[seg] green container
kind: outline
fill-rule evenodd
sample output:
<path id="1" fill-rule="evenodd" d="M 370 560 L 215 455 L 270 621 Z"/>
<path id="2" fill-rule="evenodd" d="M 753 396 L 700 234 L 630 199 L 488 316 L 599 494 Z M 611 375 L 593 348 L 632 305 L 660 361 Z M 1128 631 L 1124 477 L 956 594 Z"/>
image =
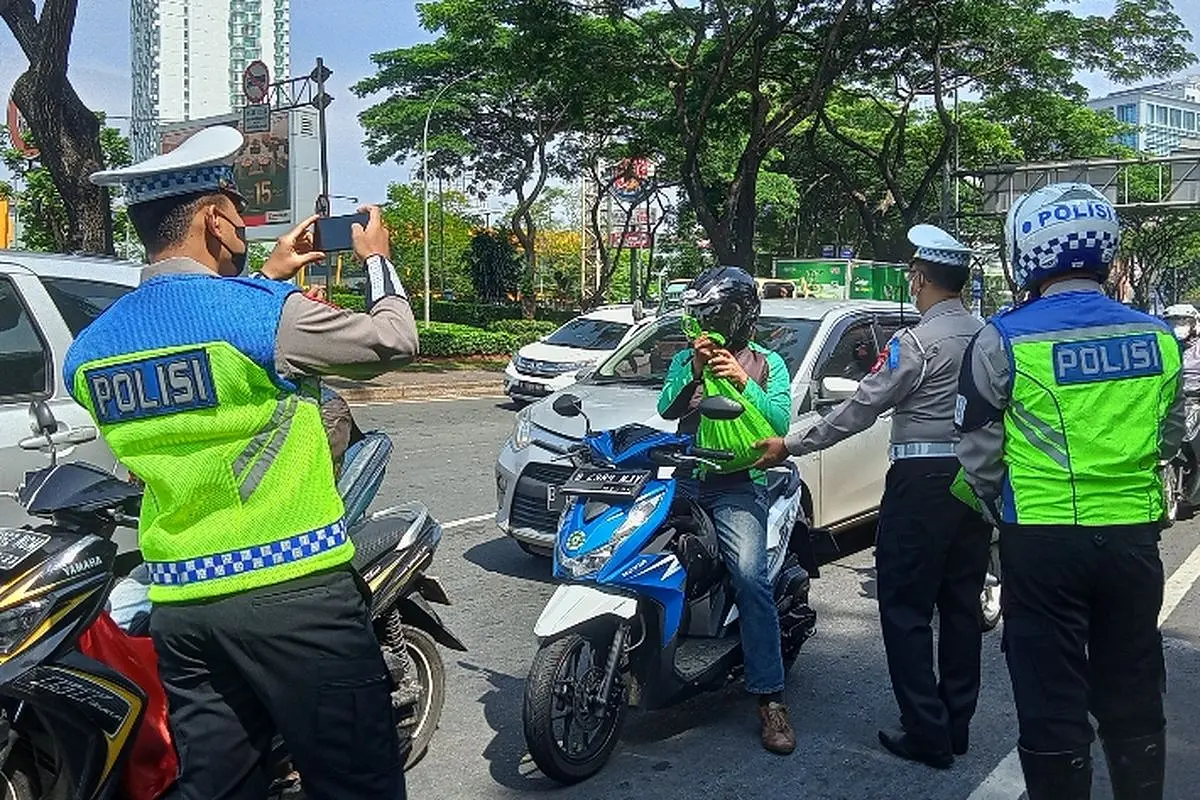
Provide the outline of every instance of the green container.
<path id="1" fill-rule="evenodd" d="M 901 302 L 909 301 L 909 295 L 907 269 L 904 265 L 882 264 L 872 264 L 873 287 L 874 299 Z"/>
<path id="2" fill-rule="evenodd" d="M 796 282 L 799 297 L 814 297 L 830 299 L 843 299 L 847 297 L 847 275 L 849 262 L 845 260 L 813 259 L 788 259 L 775 262 L 775 277 L 789 279 Z"/>
<path id="3" fill-rule="evenodd" d="M 871 299 L 876 298 L 875 291 L 874 268 L 870 262 L 853 262 L 850 268 L 851 279 L 849 297 L 853 299 Z"/>

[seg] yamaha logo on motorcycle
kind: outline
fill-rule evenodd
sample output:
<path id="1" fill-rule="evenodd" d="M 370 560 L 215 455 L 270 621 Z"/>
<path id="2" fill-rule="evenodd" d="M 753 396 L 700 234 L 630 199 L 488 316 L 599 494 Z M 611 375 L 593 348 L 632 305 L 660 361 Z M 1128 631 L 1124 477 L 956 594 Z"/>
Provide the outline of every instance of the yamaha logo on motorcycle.
<path id="1" fill-rule="evenodd" d="M 28 514 L 47 520 L 36 528 L 0 529 L 0 775 L 15 800 L 36 800 L 53 788 L 56 796 L 85 799 L 110 796 L 133 776 L 126 771 L 159 767 L 162 753 L 146 753 L 139 732 L 153 706 L 146 700 L 151 692 L 162 698 L 154 670 L 135 676 L 123 675 L 87 644 L 106 637 L 110 648 L 154 660 L 148 640 L 148 613 L 134 616 L 120 629 L 105 612 L 114 580 L 121 579 L 122 589 L 144 600 L 148 586 L 129 576 L 142 559 L 137 551 L 119 554 L 112 537 L 119 526 L 136 527 L 142 488 L 86 463 L 57 464 L 57 448 L 96 438 L 94 427 L 62 431 L 46 403 L 35 403 L 31 409 L 39 433 L 19 443 L 23 449 L 49 451 L 52 465 L 27 474 L 16 498 Z M 347 450 L 337 485 L 347 511 L 344 521 L 357 550 L 352 564 L 372 590 L 371 618 L 393 681 L 392 703 L 407 769 L 424 756 L 440 718 L 445 695 L 445 670 L 438 647 L 466 650 L 430 605 L 451 603 L 439 581 L 426 573 L 441 538 L 441 527 L 422 504 L 411 503 L 368 514 L 366 510 L 378 490 L 393 446 L 381 433 L 368 433 Z M 275 779 L 268 796 L 279 797 L 295 788 L 295 775 L 286 743 L 277 739 L 272 755 Z M 174 761 L 153 797 L 164 796 L 174 778 Z M 172 743 L 150 736 L 170 753 Z"/>
<path id="2" fill-rule="evenodd" d="M 582 444 L 565 450 L 542 440 L 536 444 L 573 460 L 577 471 L 559 491 L 569 503 L 562 514 L 554 560 L 555 576 L 562 580 L 533 628 L 540 644 L 527 677 L 523 714 L 525 740 L 541 772 L 564 784 L 584 780 L 602 769 L 618 740 L 627 707 L 632 702 L 650 710 L 670 706 L 700 692 L 720 688 L 743 672 L 737 609 L 721 557 L 713 524 L 706 511 L 678 490 L 674 477 L 658 478 L 659 471 L 695 465 L 730 455 L 696 449 L 692 436 L 667 433 L 641 425 L 628 425 L 612 431 L 592 432 L 590 426 Z M 808 604 L 809 576 L 794 545 L 809 532 L 801 510 L 801 481 L 794 465 L 768 472 L 768 566 L 781 628 L 781 648 L 786 668 L 790 668 L 815 629 L 816 615 Z M 578 398 L 563 394 L 553 406 L 563 416 L 584 416 Z M 737 413 L 723 405 L 724 398 L 707 398 L 699 412 L 716 416 Z"/>

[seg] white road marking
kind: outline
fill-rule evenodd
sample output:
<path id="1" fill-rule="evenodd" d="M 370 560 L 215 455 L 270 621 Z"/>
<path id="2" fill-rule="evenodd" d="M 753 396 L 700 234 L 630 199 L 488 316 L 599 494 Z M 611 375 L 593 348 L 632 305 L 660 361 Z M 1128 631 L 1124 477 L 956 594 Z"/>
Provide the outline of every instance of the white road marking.
<path id="1" fill-rule="evenodd" d="M 1024 793 L 1024 782 L 1017 751 L 1013 749 L 971 794 L 967 800 L 1018 800 Z M 1188 592 L 1200 577 L 1200 544 L 1166 581 L 1164 588 L 1164 598 L 1158 621 L 1160 627 L 1164 624 Z"/>
<path id="2" fill-rule="evenodd" d="M 485 521 L 494 519 L 496 513 L 492 512 L 475 516 L 450 521 L 440 524 L 443 530 L 451 529 Z"/>

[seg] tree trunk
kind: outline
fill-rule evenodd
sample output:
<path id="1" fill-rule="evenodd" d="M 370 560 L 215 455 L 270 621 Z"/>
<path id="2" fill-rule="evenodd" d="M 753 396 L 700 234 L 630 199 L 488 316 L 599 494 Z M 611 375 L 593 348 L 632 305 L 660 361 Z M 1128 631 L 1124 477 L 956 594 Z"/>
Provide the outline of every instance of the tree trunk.
<path id="1" fill-rule="evenodd" d="M 67 78 L 68 51 L 77 9 L 77 0 L 46 0 L 40 20 L 35 20 L 33 3 L 26 0 L 0 0 L 0 13 L 30 62 L 29 69 L 13 84 L 14 101 L 29 125 L 40 152 L 39 160 L 46 166 L 62 199 L 70 222 L 66 250 L 106 254 L 113 254 L 112 223 L 107 189 L 93 185 L 88 179 L 91 173 L 103 169 L 103 157 L 100 145 L 100 122 L 96 115 L 86 107 Z"/>

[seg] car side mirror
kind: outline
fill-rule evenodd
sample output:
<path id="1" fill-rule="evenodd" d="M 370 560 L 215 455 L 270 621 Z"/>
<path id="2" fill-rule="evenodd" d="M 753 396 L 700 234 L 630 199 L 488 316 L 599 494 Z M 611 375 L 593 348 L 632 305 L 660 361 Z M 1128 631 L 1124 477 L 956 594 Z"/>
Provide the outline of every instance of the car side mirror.
<path id="1" fill-rule="evenodd" d="M 723 396 L 711 396 L 703 399 L 698 406 L 699 414 L 706 418 L 717 420 L 731 420 L 740 416 L 744 410 L 742 404 L 730 398 Z"/>
<path id="2" fill-rule="evenodd" d="M 57 432 L 59 424 L 47 402 L 43 400 L 30 402 L 29 413 L 31 421 L 31 431 L 36 434 L 48 436 Z"/>
<path id="3" fill-rule="evenodd" d="M 552 409 L 560 416 L 570 418 L 576 417 L 582 415 L 582 408 L 580 398 L 572 394 L 566 393 L 557 397 L 552 404 Z"/>
<path id="4" fill-rule="evenodd" d="M 827 376 L 821 380 L 818 398 L 818 405 L 829 405 L 839 403 L 853 396 L 858 389 L 859 381 L 835 376 Z"/>

